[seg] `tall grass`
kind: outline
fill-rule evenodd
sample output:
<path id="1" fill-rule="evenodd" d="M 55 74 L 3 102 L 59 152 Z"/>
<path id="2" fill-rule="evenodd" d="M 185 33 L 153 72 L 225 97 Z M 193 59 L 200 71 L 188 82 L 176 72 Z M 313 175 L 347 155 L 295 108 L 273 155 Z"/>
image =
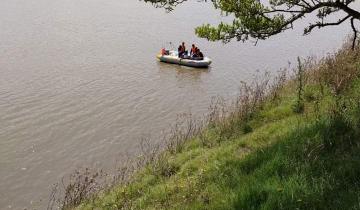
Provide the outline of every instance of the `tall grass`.
<path id="1" fill-rule="evenodd" d="M 60 209 L 70 209 L 82 204 L 90 208 L 121 209 L 170 208 L 207 209 L 327 209 L 344 206 L 356 208 L 360 192 L 356 190 L 360 182 L 356 177 L 358 169 L 351 169 L 359 163 L 358 158 L 360 130 L 360 110 L 359 49 L 352 51 L 345 46 L 341 50 L 320 60 L 310 59 L 300 62 L 293 77 L 287 75 L 286 70 L 280 71 L 279 75 L 271 80 L 269 73 L 256 77 L 251 84 L 241 83 L 239 96 L 231 103 L 227 103 L 220 97 L 214 98 L 206 115 L 201 119 L 196 119 L 190 114 L 182 114 L 171 128 L 169 134 L 164 136 L 162 144 L 152 145 L 150 139 L 145 136 L 141 141 L 139 155 L 123 164 L 115 175 L 100 175 L 86 170 L 69 177 L 67 184 L 59 185 L 62 197 L 59 199 L 52 193 L 49 209 L 57 205 Z M 336 191 L 345 193 L 336 199 Z M 342 165 L 341 160 L 350 161 Z M 305 114 L 298 116 L 292 112 Z M 296 110 L 292 109 L 295 101 Z M 348 188 L 350 193 L 345 192 Z"/>
<path id="2" fill-rule="evenodd" d="M 147 137 L 142 138 L 140 142 L 140 152 L 135 158 L 131 158 L 118 168 L 115 174 L 100 173 L 91 169 L 79 170 L 70 175 L 54 188 L 49 201 L 48 209 L 52 209 L 56 206 L 62 209 L 70 209 L 78 205 L 82 202 L 92 200 L 97 193 L 101 192 L 105 192 L 116 186 L 123 185 L 125 186 L 133 180 L 133 175 L 147 167 L 151 169 L 151 173 L 165 177 L 170 177 L 178 171 L 177 167 L 168 163 L 169 156 L 182 152 L 187 142 L 195 138 L 205 147 L 212 147 L 221 143 L 221 141 L 227 140 L 240 131 L 242 133 L 248 133 L 252 131 L 252 127 L 248 124 L 253 117 L 257 110 L 261 108 L 269 93 L 274 97 L 281 88 L 284 83 L 284 70 L 276 84 L 270 84 L 270 76 L 267 72 L 262 76 L 257 76 L 251 84 L 241 82 L 238 97 L 230 103 L 226 103 L 221 97 L 214 97 L 208 109 L 208 113 L 201 119 L 196 119 L 190 114 L 183 114 L 179 115 L 176 121 L 171 127 L 169 133 L 162 138 L 162 143 L 154 145 L 150 144 L 151 139 Z M 208 141 L 207 136 L 210 127 L 219 137 L 216 141 Z M 275 86 L 277 89 L 270 88 Z"/>

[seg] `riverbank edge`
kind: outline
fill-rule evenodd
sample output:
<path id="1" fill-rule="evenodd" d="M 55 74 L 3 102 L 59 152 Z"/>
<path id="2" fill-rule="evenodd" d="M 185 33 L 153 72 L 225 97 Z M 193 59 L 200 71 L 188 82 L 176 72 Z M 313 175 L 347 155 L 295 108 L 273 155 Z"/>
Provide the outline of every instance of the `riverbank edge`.
<path id="1" fill-rule="evenodd" d="M 249 209 L 360 209 L 360 141 L 360 106 L 359 49 L 352 51 L 346 47 L 318 61 L 308 60 L 300 61 L 295 75 L 289 79 L 281 72 L 271 85 L 267 76 L 259 78 L 250 85 L 242 84 L 240 96 L 230 105 L 226 105 L 220 100 L 214 101 L 205 120 L 198 121 L 188 118 L 174 128 L 163 150 L 148 146 L 144 150 L 144 154 L 137 158 L 138 168 L 128 175 L 123 171 L 113 186 L 96 194 L 73 201 L 80 190 L 67 191 L 68 197 L 63 202 L 62 209 Z"/>

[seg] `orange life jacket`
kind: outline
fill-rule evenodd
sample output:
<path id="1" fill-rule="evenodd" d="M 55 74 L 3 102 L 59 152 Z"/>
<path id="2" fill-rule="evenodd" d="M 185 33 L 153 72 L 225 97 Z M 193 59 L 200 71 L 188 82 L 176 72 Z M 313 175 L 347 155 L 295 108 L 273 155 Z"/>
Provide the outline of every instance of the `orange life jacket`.
<path id="1" fill-rule="evenodd" d="M 163 47 L 161 50 L 161 55 L 165 55 L 166 53 L 166 51 Z"/>

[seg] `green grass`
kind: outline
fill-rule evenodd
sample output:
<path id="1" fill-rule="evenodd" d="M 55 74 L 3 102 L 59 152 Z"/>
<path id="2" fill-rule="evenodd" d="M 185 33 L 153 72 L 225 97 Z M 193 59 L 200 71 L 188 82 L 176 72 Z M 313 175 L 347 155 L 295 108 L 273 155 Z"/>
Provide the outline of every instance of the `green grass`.
<path id="1" fill-rule="evenodd" d="M 162 153 L 160 164 L 155 167 L 153 162 L 138 172 L 130 183 L 113 187 L 110 191 L 99 194 L 94 200 L 88 201 L 77 207 L 79 209 L 215 209 L 360 209 L 360 107 L 359 103 L 360 95 L 360 79 L 354 77 L 349 83 L 348 87 L 340 95 L 334 96 L 330 86 L 323 87 L 315 83 L 308 83 L 304 90 L 305 112 L 301 114 L 294 113 L 292 107 L 296 100 L 296 86 L 289 82 L 281 91 L 279 100 L 273 101 L 268 99 L 246 124 L 252 129 L 245 132 L 238 125 L 230 125 L 233 129 L 227 129 L 228 135 L 220 135 L 216 127 L 209 127 L 205 132 L 203 139 L 206 139 L 206 145 L 198 136 L 186 142 L 182 151 L 174 154 L 167 152 Z M 356 68 L 360 66 L 354 64 Z"/>

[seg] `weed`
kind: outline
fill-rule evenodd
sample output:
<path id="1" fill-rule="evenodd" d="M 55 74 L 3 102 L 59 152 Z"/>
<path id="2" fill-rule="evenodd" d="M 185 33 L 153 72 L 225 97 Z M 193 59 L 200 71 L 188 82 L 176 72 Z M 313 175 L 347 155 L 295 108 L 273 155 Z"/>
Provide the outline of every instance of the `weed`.
<path id="1" fill-rule="evenodd" d="M 293 105 L 293 109 L 294 113 L 298 113 L 299 114 L 304 112 L 304 104 L 303 100 L 304 84 L 304 71 L 303 66 L 299 57 L 298 58 L 298 66 L 296 75 L 297 85 L 297 96 L 295 104 Z"/>

